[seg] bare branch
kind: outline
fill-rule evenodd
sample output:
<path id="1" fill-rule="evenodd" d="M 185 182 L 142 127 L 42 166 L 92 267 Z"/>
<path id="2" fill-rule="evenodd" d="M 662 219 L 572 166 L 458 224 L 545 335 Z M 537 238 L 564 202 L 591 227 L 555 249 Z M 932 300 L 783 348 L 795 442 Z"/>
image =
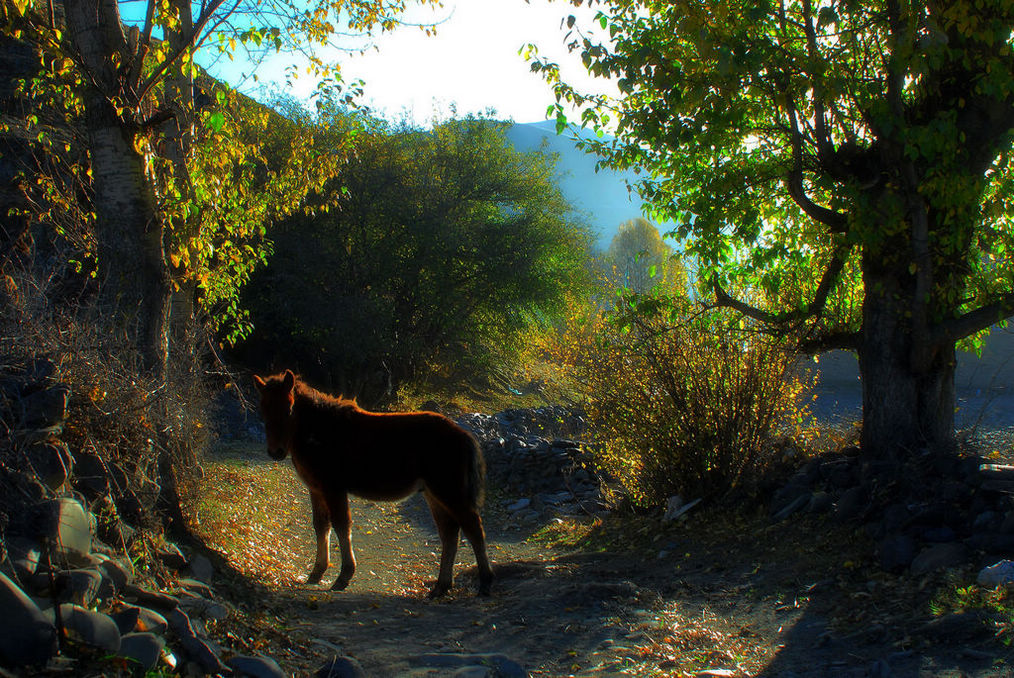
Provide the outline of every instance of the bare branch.
<path id="1" fill-rule="evenodd" d="M 1009 293 L 999 297 L 996 301 L 962 315 L 948 322 L 943 323 L 934 328 L 933 335 L 933 344 L 945 343 L 950 344 L 987 328 L 1003 320 L 1014 316 L 1014 293 Z"/>

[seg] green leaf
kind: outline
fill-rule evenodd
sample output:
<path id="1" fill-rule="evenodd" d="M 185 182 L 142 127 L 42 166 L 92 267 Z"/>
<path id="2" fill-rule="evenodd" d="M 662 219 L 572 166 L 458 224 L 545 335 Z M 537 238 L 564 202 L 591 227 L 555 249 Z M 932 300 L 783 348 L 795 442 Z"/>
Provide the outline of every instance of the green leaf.
<path id="1" fill-rule="evenodd" d="M 216 133 L 220 132 L 225 123 L 225 117 L 222 112 L 216 111 L 208 116 L 205 122 L 207 127 Z"/>

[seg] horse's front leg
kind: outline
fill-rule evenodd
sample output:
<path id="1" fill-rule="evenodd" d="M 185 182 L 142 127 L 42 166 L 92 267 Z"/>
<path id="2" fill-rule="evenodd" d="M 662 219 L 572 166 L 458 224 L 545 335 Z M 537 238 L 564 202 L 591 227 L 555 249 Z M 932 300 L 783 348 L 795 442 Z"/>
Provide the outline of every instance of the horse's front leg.
<path id="1" fill-rule="evenodd" d="M 345 492 L 328 495 L 328 506 L 332 522 L 338 537 L 341 555 L 341 569 L 338 577 L 332 585 L 331 590 L 344 590 L 354 575 L 356 564 L 351 539 L 351 517 L 348 497 Z"/>
<path id="2" fill-rule="evenodd" d="M 316 557 L 313 567 L 308 575 L 306 584 L 318 584 L 329 565 L 330 536 L 331 526 L 330 514 L 324 496 L 311 490 L 310 495 L 312 510 L 312 522 L 316 537 Z"/>

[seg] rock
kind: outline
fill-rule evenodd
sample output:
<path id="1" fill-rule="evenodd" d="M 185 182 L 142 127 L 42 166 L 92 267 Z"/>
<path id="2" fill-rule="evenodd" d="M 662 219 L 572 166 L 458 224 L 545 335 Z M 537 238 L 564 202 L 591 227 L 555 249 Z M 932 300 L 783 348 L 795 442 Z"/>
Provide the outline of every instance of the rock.
<path id="1" fill-rule="evenodd" d="M 315 675 L 318 678 L 367 678 L 367 674 L 356 660 L 352 658 L 343 656 L 336 656 L 330 660 L 319 668 Z"/>
<path id="2" fill-rule="evenodd" d="M 813 493 L 806 509 L 810 513 L 827 513 L 831 511 L 833 507 L 833 499 L 829 493 L 822 491 L 818 491 Z"/>
<path id="3" fill-rule="evenodd" d="M 167 611 L 175 609 L 179 606 L 179 599 L 164 593 L 150 591 L 136 586 L 132 584 L 127 584 L 124 588 L 123 592 L 125 596 L 132 598 L 143 606 L 149 606 L 161 611 Z"/>
<path id="4" fill-rule="evenodd" d="M 271 658 L 237 655 L 228 660 L 226 664 L 234 671 L 234 675 L 239 676 L 248 676 L 251 678 L 287 678 L 287 674 L 283 672 L 277 662 Z"/>
<path id="5" fill-rule="evenodd" d="M 1014 555 L 1014 534 L 990 533 L 983 533 L 975 534 L 964 540 L 965 544 L 973 549 L 1004 555 L 1010 554 Z"/>
<path id="6" fill-rule="evenodd" d="M 205 556 L 200 554 L 196 554 L 189 560 L 186 571 L 192 578 L 209 585 L 212 583 L 215 571 L 211 560 Z"/>
<path id="7" fill-rule="evenodd" d="M 109 495 L 111 491 L 108 468 L 105 462 L 97 453 L 90 451 L 80 451 L 75 454 L 76 466 L 74 477 L 74 487 L 83 494 L 91 501 L 97 498 Z"/>
<path id="8" fill-rule="evenodd" d="M 102 581 L 102 576 L 96 569 L 73 569 L 56 572 L 55 580 L 60 600 L 65 601 L 84 607 L 89 607 L 98 597 Z"/>
<path id="9" fill-rule="evenodd" d="M 409 663 L 416 666 L 450 669 L 458 669 L 468 667 L 478 667 L 492 669 L 495 675 L 501 678 L 527 678 L 528 674 L 518 663 L 500 654 L 470 654 L 448 653 L 430 653 L 409 659 Z"/>
<path id="10" fill-rule="evenodd" d="M 86 560 L 91 548 L 92 538 L 92 520 L 79 501 L 65 497 L 42 502 L 32 509 L 37 521 L 36 525 L 42 538 L 51 540 L 55 547 L 56 554 L 67 559 L 73 564 Z"/>
<path id="11" fill-rule="evenodd" d="M 177 608 L 169 612 L 166 617 L 170 627 L 180 640 L 184 650 L 191 659 L 198 664 L 203 671 L 212 674 L 224 673 L 228 674 L 230 670 L 221 660 L 218 655 L 208 642 L 198 636 L 188 616 L 181 609 Z"/>
<path id="12" fill-rule="evenodd" d="M 134 632 L 138 627 L 138 623 L 140 619 L 140 608 L 133 606 L 127 606 L 109 614 L 116 624 L 122 636 Z"/>
<path id="13" fill-rule="evenodd" d="M 110 653 L 117 653 L 120 647 L 121 637 L 117 624 L 110 616 L 68 603 L 60 604 L 60 619 L 67 633 L 73 638 L 85 644 Z M 56 622 L 55 610 L 48 610 L 45 614 Z"/>
<path id="14" fill-rule="evenodd" d="M 869 500 L 867 490 L 862 487 L 852 487 L 844 492 L 839 499 L 835 512 L 835 519 L 840 522 L 846 522 L 860 518 L 865 513 L 869 506 Z"/>
<path id="15" fill-rule="evenodd" d="M 3 612 L 0 616 L 0 664 L 9 667 L 43 664 L 57 652 L 57 635 L 55 626 L 29 597 L 5 575 L 0 574 L 0 608 Z"/>
<path id="16" fill-rule="evenodd" d="M 670 522 L 678 519 L 687 513 L 703 500 L 699 498 L 685 504 L 681 503 L 679 507 L 675 509 L 670 513 L 667 506 L 667 515 L 671 516 L 667 519 L 663 515 L 663 522 Z"/>
<path id="17" fill-rule="evenodd" d="M 121 637 L 119 655 L 135 663 L 140 673 L 146 674 L 154 669 L 160 658 L 165 645 L 165 640 L 157 634 L 146 632 L 128 633 Z"/>
<path id="18" fill-rule="evenodd" d="M 202 581 L 187 578 L 183 578 L 178 581 L 178 583 L 183 590 L 207 598 L 212 598 L 214 593 L 210 586 Z"/>
<path id="19" fill-rule="evenodd" d="M 911 536 L 903 535 L 890 535 L 881 541 L 878 548 L 881 568 L 888 572 L 899 573 L 908 568 L 914 559 L 916 550 L 916 542 Z"/>
<path id="20" fill-rule="evenodd" d="M 30 466 L 41 483 L 53 491 L 58 490 L 68 481 L 72 468 L 71 457 L 66 445 L 60 441 L 55 439 L 38 442 L 28 447 L 26 453 Z"/>
<path id="21" fill-rule="evenodd" d="M 914 559 L 910 566 L 911 574 L 919 576 L 938 570 L 958 566 L 964 562 L 968 554 L 968 550 L 965 545 L 959 542 L 936 544 L 923 549 Z"/>
<path id="22" fill-rule="evenodd" d="M 808 506 L 812 498 L 812 494 L 808 492 L 801 494 L 795 499 L 772 516 L 773 520 L 780 521 Z"/>
<path id="23" fill-rule="evenodd" d="M 57 384 L 31 394 L 21 400 L 22 416 L 22 427 L 30 429 L 40 429 L 53 427 L 62 424 L 66 418 L 70 388 L 64 384 Z"/>
<path id="24" fill-rule="evenodd" d="M 186 611 L 191 617 L 196 617 L 221 621 L 229 617 L 229 610 L 222 604 L 213 600 L 185 591 L 178 593 L 178 598 L 180 602 L 180 607 Z"/>
<path id="25" fill-rule="evenodd" d="M 8 558 L 12 564 L 15 576 L 22 581 L 28 580 L 37 572 L 41 557 L 41 549 L 38 543 L 33 540 L 22 538 L 13 538 L 7 544 Z"/>
<path id="26" fill-rule="evenodd" d="M 521 498 L 507 506 L 506 509 L 509 513 L 515 513 L 529 507 L 532 501 L 528 498 Z"/>
<path id="27" fill-rule="evenodd" d="M 177 571 L 182 570 L 187 566 L 187 559 L 179 548 L 174 544 L 167 542 L 164 547 L 160 548 L 156 555 L 162 562 L 166 566 Z"/>
<path id="28" fill-rule="evenodd" d="M 105 561 L 98 566 L 112 582 L 115 592 L 122 591 L 131 580 L 133 575 L 130 569 L 122 561 L 110 559 Z"/>
<path id="29" fill-rule="evenodd" d="M 1014 561 L 1008 560 L 1003 560 L 992 565 L 982 569 L 977 576 L 977 583 L 982 586 L 992 588 L 1014 584 Z"/>
<path id="30" fill-rule="evenodd" d="M 931 528 L 925 529 L 922 533 L 922 538 L 928 542 L 939 543 L 946 543 L 954 541 L 957 538 L 954 530 L 946 526 Z"/>

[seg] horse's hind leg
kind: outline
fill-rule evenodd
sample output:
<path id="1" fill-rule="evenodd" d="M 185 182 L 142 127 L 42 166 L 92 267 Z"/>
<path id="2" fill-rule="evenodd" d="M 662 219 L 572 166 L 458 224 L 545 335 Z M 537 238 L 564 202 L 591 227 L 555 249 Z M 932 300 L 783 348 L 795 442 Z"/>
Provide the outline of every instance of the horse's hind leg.
<path id="1" fill-rule="evenodd" d="M 481 519 L 477 509 L 472 507 L 468 507 L 458 511 L 455 517 L 472 546 L 476 559 L 479 583 L 478 595 L 487 596 L 491 594 L 493 575 L 486 551 L 486 542 L 484 530 Z"/>
<path id="2" fill-rule="evenodd" d="M 436 583 L 429 593 L 429 598 L 435 598 L 443 595 L 453 587 L 453 569 L 459 541 L 459 526 L 448 509 L 443 506 L 438 500 L 425 493 L 425 496 L 435 522 L 441 541 L 442 547 L 439 573 Z"/>
<path id="3" fill-rule="evenodd" d="M 341 567 L 339 575 L 331 587 L 331 590 L 344 590 L 354 575 L 356 564 L 351 539 L 351 517 L 349 503 L 347 494 L 343 492 L 329 495 L 327 503 L 333 525 L 338 537 L 341 555 Z"/>
<path id="4" fill-rule="evenodd" d="M 330 536 L 331 524 L 329 511 L 324 497 L 318 493 L 311 491 L 310 495 L 312 508 L 312 522 L 316 537 L 316 556 L 314 564 L 307 578 L 307 584 L 318 584 L 329 565 Z"/>

